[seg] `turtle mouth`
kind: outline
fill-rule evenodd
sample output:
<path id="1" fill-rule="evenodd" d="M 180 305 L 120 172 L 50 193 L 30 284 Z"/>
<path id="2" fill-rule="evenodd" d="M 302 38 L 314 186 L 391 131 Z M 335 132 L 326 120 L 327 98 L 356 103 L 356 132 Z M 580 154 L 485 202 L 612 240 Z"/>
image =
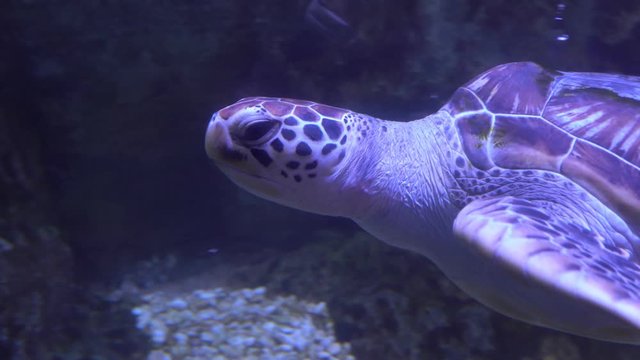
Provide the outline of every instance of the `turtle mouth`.
<path id="1" fill-rule="evenodd" d="M 267 181 L 275 184 L 276 182 L 266 177 L 240 169 L 234 166 L 221 163 L 217 164 L 223 172 L 230 175 L 230 176 L 234 175 L 238 175 L 247 177 L 259 180 Z"/>
<path id="2" fill-rule="evenodd" d="M 283 184 L 270 178 L 246 171 L 233 166 L 228 165 L 218 164 L 219 167 L 224 174 L 239 186 L 252 193 L 258 196 L 272 200 L 278 199 L 283 192 Z"/>

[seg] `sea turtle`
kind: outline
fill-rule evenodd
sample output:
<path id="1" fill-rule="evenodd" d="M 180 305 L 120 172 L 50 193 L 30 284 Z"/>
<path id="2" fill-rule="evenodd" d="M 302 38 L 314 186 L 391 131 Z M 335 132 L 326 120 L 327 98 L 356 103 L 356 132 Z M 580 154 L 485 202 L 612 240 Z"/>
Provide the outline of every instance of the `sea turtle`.
<path id="1" fill-rule="evenodd" d="M 411 122 L 395 122 L 309 101 L 263 97 L 246 98 L 215 113 L 209 122 L 205 143 L 206 151 L 223 172 L 242 188 L 278 203 L 311 212 L 350 218 L 376 237 L 392 245 L 417 252 L 431 259 L 456 285 L 481 302 L 502 313 L 527 322 L 601 340 L 640 344 L 640 77 L 608 74 L 551 71 L 531 62 L 503 64 L 484 72 L 457 90 L 439 112 Z"/>

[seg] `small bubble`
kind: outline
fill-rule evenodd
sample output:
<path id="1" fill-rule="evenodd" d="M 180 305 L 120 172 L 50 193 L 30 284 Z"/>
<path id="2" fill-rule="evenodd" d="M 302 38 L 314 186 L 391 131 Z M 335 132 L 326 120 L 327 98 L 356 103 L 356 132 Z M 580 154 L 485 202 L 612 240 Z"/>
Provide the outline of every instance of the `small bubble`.
<path id="1" fill-rule="evenodd" d="M 567 34 L 560 34 L 562 35 L 558 35 L 556 38 L 557 41 L 565 42 L 565 41 L 569 40 L 569 35 Z"/>

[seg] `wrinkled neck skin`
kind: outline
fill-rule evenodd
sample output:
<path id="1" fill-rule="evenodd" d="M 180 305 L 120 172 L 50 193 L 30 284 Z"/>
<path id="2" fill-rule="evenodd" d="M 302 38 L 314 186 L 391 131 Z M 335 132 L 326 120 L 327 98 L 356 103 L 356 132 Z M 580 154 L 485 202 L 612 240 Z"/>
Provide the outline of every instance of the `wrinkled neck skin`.
<path id="1" fill-rule="evenodd" d="M 338 176 L 345 189 L 353 195 L 348 197 L 352 206 L 347 215 L 367 231 L 388 244 L 417 252 L 439 264 L 439 254 L 446 253 L 447 241 L 451 236 L 453 220 L 458 210 L 450 203 L 448 192 L 453 183 L 447 164 L 446 153 L 447 144 L 435 121 L 437 117 L 444 122 L 452 120 L 443 113 L 436 113 L 425 118 L 409 122 L 375 121 L 375 132 L 361 143 L 359 149 L 353 153 Z"/>

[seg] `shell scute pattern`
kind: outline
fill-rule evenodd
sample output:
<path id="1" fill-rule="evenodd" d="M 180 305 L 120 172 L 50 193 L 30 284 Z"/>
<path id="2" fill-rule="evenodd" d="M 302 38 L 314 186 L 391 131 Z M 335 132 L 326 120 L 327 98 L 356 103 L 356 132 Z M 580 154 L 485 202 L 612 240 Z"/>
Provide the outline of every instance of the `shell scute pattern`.
<path id="1" fill-rule="evenodd" d="M 484 104 L 480 101 L 478 97 L 473 95 L 470 90 L 463 88 L 458 88 L 455 92 L 451 98 L 451 100 L 445 105 L 443 109 L 454 115 L 457 115 L 462 112 L 466 112 L 481 111 L 485 109 Z"/>
<path id="2" fill-rule="evenodd" d="M 540 115 L 548 97 L 547 91 L 554 79 L 552 74 L 542 69 L 536 64 L 526 62 L 500 65 L 480 75 L 469 83 L 465 87 L 475 93 L 483 102 L 488 110 L 494 113 L 512 113 L 526 115 Z"/>
<path id="3" fill-rule="evenodd" d="M 540 169 L 545 170 L 559 171 L 563 156 L 567 154 L 573 144 L 574 138 L 565 132 L 535 117 L 514 117 L 508 116 L 495 116 L 492 158 L 496 165 L 506 168 Z"/>
<path id="4" fill-rule="evenodd" d="M 583 140 L 577 140 L 573 149 L 563 162 L 561 172 L 607 203 L 613 205 L 623 218 L 637 221 L 640 217 L 640 171 L 631 164 L 619 160 L 617 156 L 601 148 L 596 147 Z"/>
<path id="5" fill-rule="evenodd" d="M 533 63 L 513 63 L 499 66 L 480 75 L 456 92 L 448 105 L 443 108 L 454 117 L 459 139 L 466 155 L 476 168 L 487 170 L 493 165 L 509 169 L 528 169 L 552 171 L 563 175 L 585 188 L 635 227 L 635 231 L 639 231 L 640 207 L 640 77 L 620 77 L 613 75 L 550 72 Z M 484 110 L 477 111 L 477 106 L 468 98 L 471 93 L 484 105 Z M 458 108 L 456 104 L 473 104 L 470 109 Z"/>
<path id="6" fill-rule="evenodd" d="M 621 96 L 612 90 L 597 88 L 582 88 L 566 87 L 561 84 L 550 99 L 542 116 L 578 137 L 588 140 L 608 149 L 639 167 L 640 165 L 640 100 Z"/>
<path id="7" fill-rule="evenodd" d="M 493 117 L 485 113 L 471 115 L 462 117 L 458 120 L 458 126 L 460 130 L 460 136 L 463 150 L 473 165 L 477 168 L 487 170 L 494 166 L 493 161 L 488 157 L 487 139 L 492 126 Z"/>

